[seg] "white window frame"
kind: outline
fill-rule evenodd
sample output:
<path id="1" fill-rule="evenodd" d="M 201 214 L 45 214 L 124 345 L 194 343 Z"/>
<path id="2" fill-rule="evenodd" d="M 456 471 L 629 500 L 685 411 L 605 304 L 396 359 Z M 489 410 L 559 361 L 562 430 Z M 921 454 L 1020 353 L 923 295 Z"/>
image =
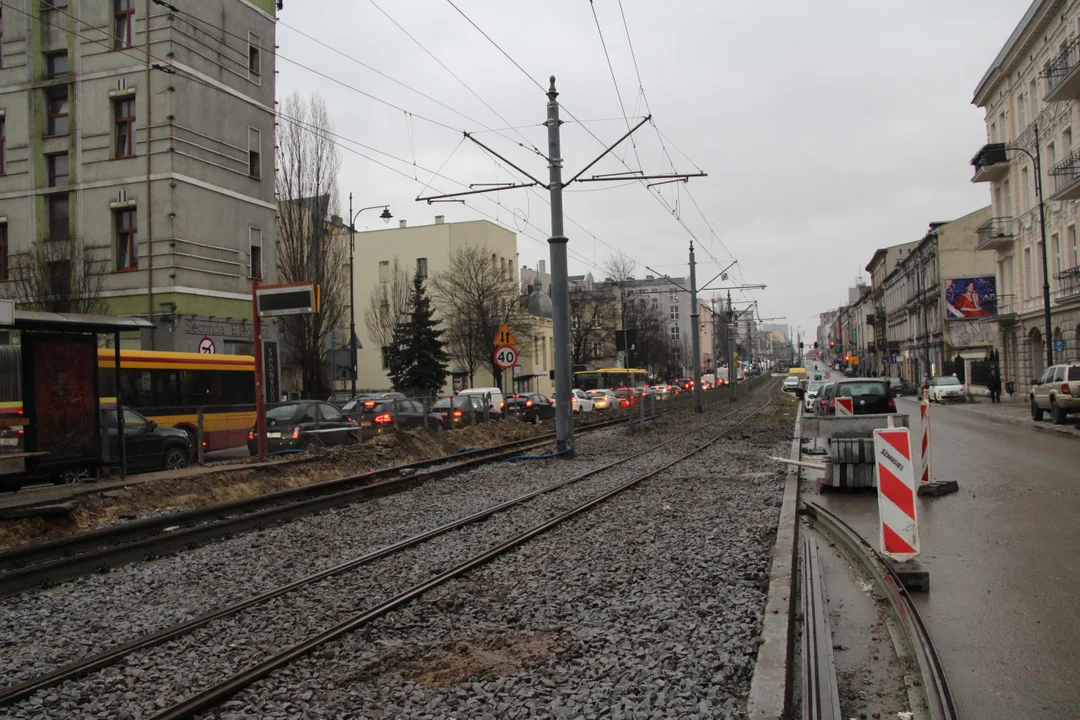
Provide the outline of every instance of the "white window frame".
<path id="1" fill-rule="evenodd" d="M 258 86 L 261 86 L 262 67 L 263 62 L 260 36 L 250 31 L 248 33 L 248 57 L 246 60 L 249 81 Z M 253 73 L 250 67 L 250 53 L 253 46 L 258 54 L 258 71 Z"/>

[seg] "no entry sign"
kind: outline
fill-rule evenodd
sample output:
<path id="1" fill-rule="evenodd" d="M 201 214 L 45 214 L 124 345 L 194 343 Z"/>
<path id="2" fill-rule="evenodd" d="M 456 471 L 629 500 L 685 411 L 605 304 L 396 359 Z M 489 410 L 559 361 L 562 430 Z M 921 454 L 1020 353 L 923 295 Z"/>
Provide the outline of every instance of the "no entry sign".
<path id="1" fill-rule="evenodd" d="M 898 561 L 908 560 L 920 554 L 914 472 L 909 431 L 905 428 L 874 429 L 875 455 L 875 474 L 877 479 L 881 552 Z"/>

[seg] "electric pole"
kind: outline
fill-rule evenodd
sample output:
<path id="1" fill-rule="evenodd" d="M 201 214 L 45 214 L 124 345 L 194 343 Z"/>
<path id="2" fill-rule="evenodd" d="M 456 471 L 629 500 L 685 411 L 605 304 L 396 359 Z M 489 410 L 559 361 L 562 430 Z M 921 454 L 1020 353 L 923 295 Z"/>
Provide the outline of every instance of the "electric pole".
<path id="1" fill-rule="evenodd" d="M 699 314 L 696 281 L 696 266 L 694 245 L 691 240 L 689 249 L 690 290 L 691 308 L 691 339 L 694 368 L 693 373 L 695 401 L 695 411 L 699 413 L 704 412 L 703 399 L 703 390 L 701 386 L 700 335 L 699 322 Z"/>
<path id="2" fill-rule="evenodd" d="M 559 109 L 554 75 L 548 91 L 547 116 L 550 201 L 551 209 L 551 235 L 549 242 L 551 269 L 551 289 L 553 340 L 555 344 L 555 397 L 556 451 L 569 453 L 573 452 L 572 377 L 570 348 L 571 344 L 567 254 L 568 238 L 563 235 L 562 182 L 562 166 Z"/>

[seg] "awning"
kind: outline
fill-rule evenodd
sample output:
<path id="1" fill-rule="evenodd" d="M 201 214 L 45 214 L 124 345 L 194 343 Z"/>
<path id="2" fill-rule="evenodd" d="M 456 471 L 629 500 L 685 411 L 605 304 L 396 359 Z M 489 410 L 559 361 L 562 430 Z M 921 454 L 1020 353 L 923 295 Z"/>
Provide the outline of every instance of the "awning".
<path id="1" fill-rule="evenodd" d="M 154 328 L 154 323 L 148 319 L 139 317 L 81 314 L 70 314 L 16 310 L 14 314 L 14 329 L 21 330 L 67 331 L 94 333 L 109 333 L 133 331 Z"/>

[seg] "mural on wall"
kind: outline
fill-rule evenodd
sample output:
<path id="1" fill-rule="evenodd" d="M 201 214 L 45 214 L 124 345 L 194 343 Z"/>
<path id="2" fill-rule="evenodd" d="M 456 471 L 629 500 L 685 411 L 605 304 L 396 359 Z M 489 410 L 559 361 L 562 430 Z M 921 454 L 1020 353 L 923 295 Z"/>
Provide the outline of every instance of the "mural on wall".
<path id="1" fill-rule="evenodd" d="M 949 343 L 953 348 L 958 349 L 975 346 L 993 345 L 996 339 L 994 323 L 970 321 L 949 323 L 947 327 Z"/>
<path id="2" fill-rule="evenodd" d="M 975 276 L 949 279 L 945 281 L 946 320 L 962 320 L 970 318 L 989 317 L 997 315 L 996 276 Z"/>

